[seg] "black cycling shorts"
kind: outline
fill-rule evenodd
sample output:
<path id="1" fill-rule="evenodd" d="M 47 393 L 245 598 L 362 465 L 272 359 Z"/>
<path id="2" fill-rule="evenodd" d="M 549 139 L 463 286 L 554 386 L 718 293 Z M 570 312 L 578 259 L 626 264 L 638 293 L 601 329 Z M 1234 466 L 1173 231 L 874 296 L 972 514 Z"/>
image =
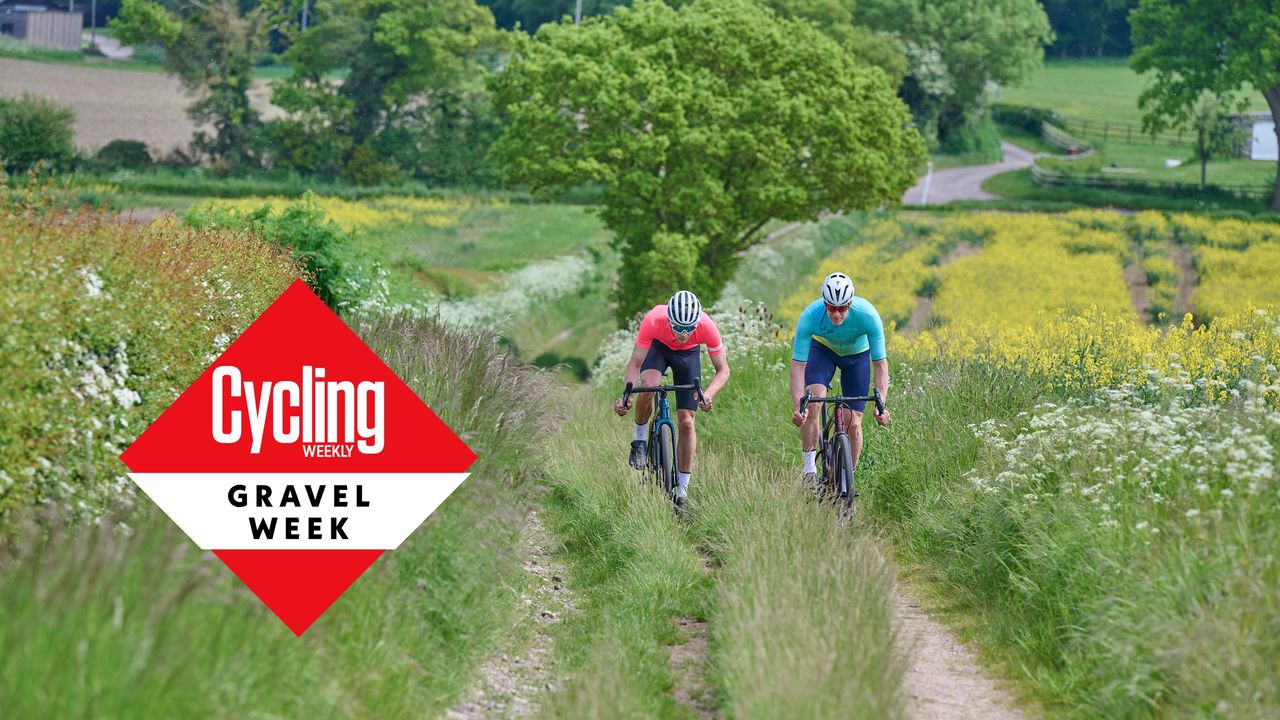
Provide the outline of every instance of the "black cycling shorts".
<path id="1" fill-rule="evenodd" d="M 660 341 L 654 339 L 640 370 L 656 370 L 663 374 L 670 368 L 673 376 L 673 384 L 678 385 L 691 384 L 701 377 L 700 346 L 684 350 L 672 350 Z M 694 410 L 698 408 L 694 391 L 689 390 L 676 392 L 676 409 Z"/>

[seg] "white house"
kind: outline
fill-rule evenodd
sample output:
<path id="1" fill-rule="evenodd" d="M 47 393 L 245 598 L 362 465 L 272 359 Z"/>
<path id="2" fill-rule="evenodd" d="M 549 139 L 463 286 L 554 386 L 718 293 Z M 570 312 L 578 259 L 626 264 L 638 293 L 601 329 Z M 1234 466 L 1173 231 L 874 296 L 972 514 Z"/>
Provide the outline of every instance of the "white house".
<path id="1" fill-rule="evenodd" d="M 1276 128 L 1274 120 L 1268 119 L 1264 120 L 1258 119 L 1252 124 L 1252 136 L 1249 151 L 1249 158 L 1256 160 L 1269 160 L 1273 161 L 1280 160 L 1280 147 L 1277 142 Z"/>

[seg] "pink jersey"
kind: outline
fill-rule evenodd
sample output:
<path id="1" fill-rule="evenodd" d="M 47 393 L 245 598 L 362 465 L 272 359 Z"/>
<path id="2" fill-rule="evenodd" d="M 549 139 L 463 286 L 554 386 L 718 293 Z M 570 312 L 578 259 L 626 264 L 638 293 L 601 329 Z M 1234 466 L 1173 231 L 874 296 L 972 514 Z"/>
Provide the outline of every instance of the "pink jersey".
<path id="1" fill-rule="evenodd" d="M 678 343 L 671 328 L 667 313 L 667 305 L 657 305 L 646 314 L 641 323 L 636 343 L 642 348 L 648 349 L 654 340 L 658 340 L 672 350 L 686 350 L 706 344 L 708 354 L 718 354 L 724 352 L 721 336 L 716 325 L 710 316 L 703 312 L 695 329 L 686 342 Z"/>

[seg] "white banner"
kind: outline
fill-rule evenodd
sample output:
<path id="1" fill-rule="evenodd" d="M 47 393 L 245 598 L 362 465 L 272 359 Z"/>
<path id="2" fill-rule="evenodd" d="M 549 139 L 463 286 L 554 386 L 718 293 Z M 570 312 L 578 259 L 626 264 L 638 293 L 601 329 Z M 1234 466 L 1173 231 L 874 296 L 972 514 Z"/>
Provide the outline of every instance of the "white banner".
<path id="1" fill-rule="evenodd" d="M 469 473 L 129 473 L 134 482 L 204 550 L 361 549 L 394 549 L 411 533 L 465 480 Z"/>

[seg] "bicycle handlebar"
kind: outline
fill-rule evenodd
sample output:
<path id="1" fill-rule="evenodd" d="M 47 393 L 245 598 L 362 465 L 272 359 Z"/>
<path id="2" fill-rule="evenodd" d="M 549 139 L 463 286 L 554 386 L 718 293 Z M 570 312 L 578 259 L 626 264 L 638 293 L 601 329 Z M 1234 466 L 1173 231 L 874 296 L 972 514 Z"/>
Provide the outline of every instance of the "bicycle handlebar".
<path id="1" fill-rule="evenodd" d="M 685 390 L 694 390 L 699 403 L 705 402 L 705 396 L 703 395 L 700 383 L 700 379 L 695 378 L 692 384 L 676 385 L 662 385 L 650 387 L 634 387 L 632 383 L 626 383 L 622 399 L 623 406 L 628 405 L 630 395 L 638 393 L 645 393 L 647 392 L 660 393 Z"/>
<path id="2" fill-rule="evenodd" d="M 803 414 L 807 411 L 807 408 L 810 403 L 845 403 L 857 401 L 874 401 L 876 408 L 876 416 L 882 415 L 885 411 L 885 404 L 877 388 L 873 388 L 873 394 L 866 396 L 813 397 L 811 393 L 807 392 L 801 400 L 799 411 Z"/>

